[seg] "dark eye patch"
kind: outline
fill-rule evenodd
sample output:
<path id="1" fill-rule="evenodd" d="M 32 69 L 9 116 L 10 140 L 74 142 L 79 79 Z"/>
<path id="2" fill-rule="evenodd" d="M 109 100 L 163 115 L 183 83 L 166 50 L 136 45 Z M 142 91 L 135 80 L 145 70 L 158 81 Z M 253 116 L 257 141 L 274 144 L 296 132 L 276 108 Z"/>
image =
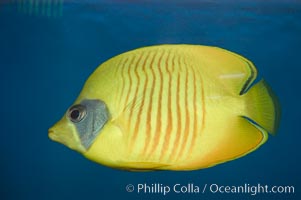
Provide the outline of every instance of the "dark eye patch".
<path id="1" fill-rule="evenodd" d="M 83 146 L 87 149 L 88 149 L 93 142 L 99 133 L 100 134 L 101 130 L 105 124 L 106 124 L 109 119 L 110 115 L 106 105 L 103 101 L 95 99 L 85 99 L 78 104 L 74 105 L 69 108 L 67 112 L 67 116 L 74 124 L 77 130 L 78 134 L 79 137 Z"/>
<path id="2" fill-rule="evenodd" d="M 78 105 L 75 105 L 70 108 L 69 107 L 68 113 L 68 117 L 72 122 L 77 123 L 81 121 L 85 118 L 87 114 L 87 110 L 85 106 L 80 104 L 76 104 Z"/>
<path id="3" fill-rule="evenodd" d="M 80 111 L 78 110 L 72 110 L 72 112 L 70 114 L 70 118 L 74 120 L 79 118 L 80 116 Z"/>

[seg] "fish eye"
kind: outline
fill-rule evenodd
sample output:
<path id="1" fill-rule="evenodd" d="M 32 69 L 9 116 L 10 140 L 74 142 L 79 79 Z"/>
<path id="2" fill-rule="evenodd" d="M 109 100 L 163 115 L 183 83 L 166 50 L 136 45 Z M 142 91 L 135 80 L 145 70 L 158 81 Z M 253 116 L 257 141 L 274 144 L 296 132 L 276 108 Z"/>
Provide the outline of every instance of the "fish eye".
<path id="1" fill-rule="evenodd" d="M 84 119 L 87 113 L 86 108 L 86 107 L 80 104 L 76 105 L 75 105 L 70 108 L 69 107 L 68 113 L 68 117 L 72 122 L 77 123 Z"/>

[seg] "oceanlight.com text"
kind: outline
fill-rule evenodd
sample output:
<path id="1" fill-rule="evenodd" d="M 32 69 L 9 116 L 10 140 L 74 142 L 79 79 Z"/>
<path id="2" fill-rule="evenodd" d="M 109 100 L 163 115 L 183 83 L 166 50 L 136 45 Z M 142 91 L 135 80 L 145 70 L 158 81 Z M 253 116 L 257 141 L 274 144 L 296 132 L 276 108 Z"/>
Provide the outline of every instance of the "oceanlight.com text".
<path id="1" fill-rule="evenodd" d="M 171 185 L 159 183 L 139 183 L 137 184 L 128 184 L 125 188 L 127 192 L 134 192 L 138 194 L 158 194 L 167 195 L 171 193 L 180 194 L 203 194 L 207 193 L 216 194 L 245 194 L 254 196 L 260 194 L 294 194 L 295 190 L 294 186 L 285 185 L 271 186 L 264 184 L 257 183 L 253 185 L 246 183 L 239 185 L 222 185 L 213 183 L 211 184 L 200 184 L 190 183 L 184 184 L 176 183 Z"/>
<path id="2" fill-rule="evenodd" d="M 238 186 L 231 186 L 227 185 L 227 186 L 215 184 L 211 184 L 209 187 L 209 191 L 212 193 L 234 193 L 255 195 L 260 194 L 270 194 L 268 193 L 277 194 L 277 193 L 281 194 L 283 193 L 288 194 L 292 193 L 293 194 L 295 190 L 294 186 L 275 186 L 263 185 L 259 183 L 256 185 L 252 185 L 245 183 L 245 184 Z"/>

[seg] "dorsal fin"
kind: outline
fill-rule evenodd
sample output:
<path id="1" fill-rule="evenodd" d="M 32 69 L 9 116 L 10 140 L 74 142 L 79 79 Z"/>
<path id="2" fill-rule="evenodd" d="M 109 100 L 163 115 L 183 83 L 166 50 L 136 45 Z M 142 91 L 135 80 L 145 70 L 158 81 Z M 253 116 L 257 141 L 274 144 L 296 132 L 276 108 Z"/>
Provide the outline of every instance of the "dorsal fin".
<path id="1" fill-rule="evenodd" d="M 198 48 L 198 56 L 201 62 L 205 67 L 201 69 L 206 71 L 208 75 L 215 79 L 219 82 L 223 84 L 226 89 L 235 93 L 236 94 L 244 94 L 249 87 L 256 78 L 257 74 L 257 71 L 255 67 L 252 62 L 243 57 L 239 55 L 221 48 L 215 47 L 199 46 L 202 48 Z"/>

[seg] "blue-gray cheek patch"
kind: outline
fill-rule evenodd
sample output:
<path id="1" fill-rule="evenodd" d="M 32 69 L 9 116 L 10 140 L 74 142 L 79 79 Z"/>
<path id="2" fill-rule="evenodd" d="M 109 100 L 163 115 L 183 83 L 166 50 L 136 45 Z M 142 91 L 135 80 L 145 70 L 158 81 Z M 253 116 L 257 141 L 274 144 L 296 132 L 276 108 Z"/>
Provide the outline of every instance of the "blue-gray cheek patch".
<path id="1" fill-rule="evenodd" d="M 81 141 L 82 145 L 84 146 L 86 150 L 92 145 L 96 137 L 100 134 L 101 130 L 109 119 L 110 115 L 106 105 L 103 101 L 94 99 L 92 100 L 86 100 L 88 99 L 81 101 L 80 105 L 83 105 L 86 109 L 86 115 L 84 119 L 79 122 L 73 124 L 75 125 Z"/>

